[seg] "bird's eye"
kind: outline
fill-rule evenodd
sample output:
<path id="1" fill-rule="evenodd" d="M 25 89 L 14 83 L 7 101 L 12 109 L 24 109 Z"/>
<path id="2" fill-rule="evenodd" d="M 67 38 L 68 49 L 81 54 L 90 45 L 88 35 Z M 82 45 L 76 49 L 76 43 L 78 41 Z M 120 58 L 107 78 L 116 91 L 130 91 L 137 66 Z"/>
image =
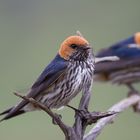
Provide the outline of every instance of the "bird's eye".
<path id="1" fill-rule="evenodd" d="M 74 49 L 78 47 L 76 44 L 71 44 L 70 47 Z"/>

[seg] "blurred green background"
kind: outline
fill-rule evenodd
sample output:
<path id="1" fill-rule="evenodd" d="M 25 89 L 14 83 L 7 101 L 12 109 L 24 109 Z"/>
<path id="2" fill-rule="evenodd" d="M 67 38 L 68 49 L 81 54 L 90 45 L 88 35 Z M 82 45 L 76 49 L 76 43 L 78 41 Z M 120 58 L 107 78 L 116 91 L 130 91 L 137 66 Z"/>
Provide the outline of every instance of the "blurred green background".
<path id="1" fill-rule="evenodd" d="M 109 45 L 129 36 L 140 30 L 140 0 L 103 0 L 37 0 L 1 0 L 0 3 L 0 111 L 2 111 L 20 100 L 11 93 L 14 91 L 18 91 L 25 94 L 26 92 L 43 69 L 55 55 L 61 43 L 67 36 L 75 34 L 76 30 L 80 30 L 93 46 L 96 53 L 101 48 L 109 46 Z M 0 140 L 23 140 L 27 139 L 34 140 L 45 140 L 64 139 L 63 135 L 57 126 L 52 125 L 51 119 L 43 112 L 31 112 L 4 122 L 0 124 Z M 140 138 L 140 115 L 134 114 L 132 110 L 130 109 L 119 115 L 114 124 L 107 126 L 97 140 L 112 140 L 124 139 L 131 140 Z M 113 86 L 108 83 L 104 84 L 94 83 L 92 99 L 90 103 L 90 110 L 100 111 L 104 111 L 106 110 L 115 103 L 126 97 L 128 91 L 126 87 L 113 85 Z M 63 109 L 65 110 L 59 111 L 63 116 L 65 122 L 72 125 L 73 119 L 73 111 L 67 108 Z M 77 107 L 80 95 L 72 101 L 71 105 Z M 135 86 L 140 90 L 139 83 Z"/>

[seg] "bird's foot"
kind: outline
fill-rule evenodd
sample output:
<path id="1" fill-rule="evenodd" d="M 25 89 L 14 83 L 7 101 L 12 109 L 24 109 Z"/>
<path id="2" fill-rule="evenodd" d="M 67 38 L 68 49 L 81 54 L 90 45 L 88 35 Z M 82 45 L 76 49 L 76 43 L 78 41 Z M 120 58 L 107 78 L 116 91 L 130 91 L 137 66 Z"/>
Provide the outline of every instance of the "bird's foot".
<path id="1" fill-rule="evenodd" d="M 99 119 L 114 115 L 115 114 L 120 113 L 118 112 L 111 111 L 103 112 L 94 112 L 96 111 L 92 112 L 89 112 L 88 109 L 80 110 L 73 107 L 69 105 L 66 106 L 74 110 L 76 115 L 77 115 L 83 120 L 85 120 L 83 121 L 89 124 L 96 123 Z"/>
<path id="2" fill-rule="evenodd" d="M 140 102 L 138 102 L 138 103 L 132 106 L 133 107 L 133 111 L 139 113 L 140 113 Z"/>
<path id="3" fill-rule="evenodd" d="M 86 123 L 90 125 L 91 124 L 95 123 L 100 119 L 110 116 L 111 116 L 118 113 L 118 112 L 113 111 L 101 112 L 95 112 L 97 111 L 90 112 L 86 111 L 82 111 L 80 114 L 80 116 Z"/>
<path id="4" fill-rule="evenodd" d="M 136 94 L 136 95 L 140 93 L 136 90 L 131 90 L 129 91 L 127 96 L 129 97 L 135 94 Z"/>
<path id="5" fill-rule="evenodd" d="M 52 119 L 52 123 L 55 125 L 58 125 L 56 119 L 62 119 L 62 116 L 59 114 L 55 113 L 54 116 L 55 114 L 55 118 Z"/>
<path id="6" fill-rule="evenodd" d="M 66 106 L 68 107 L 75 111 L 75 115 L 76 114 L 82 118 L 83 118 L 84 114 L 89 113 L 89 111 L 87 109 L 83 110 L 78 109 L 69 105 Z"/>
<path id="7" fill-rule="evenodd" d="M 138 95 L 139 93 L 132 85 L 130 86 L 129 84 L 130 91 L 129 91 L 127 96 L 129 97 L 135 95 L 135 94 Z M 136 104 L 132 106 L 134 112 L 136 112 L 140 113 L 140 103 L 139 102 L 137 103 Z"/>
<path id="8" fill-rule="evenodd" d="M 140 102 L 137 103 L 132 106 L 133 111 L 139 113 L 140 113 Z M 135 94 L 139 94 L 137 90 L 137 92 L 130 91 L 128 94 L 128 97 L 133 96 Z"/>
<path id="9" fill-rule="evenodd" d="M 120 112 L 111 111 L 103 112 L 97 112 L 93 111 L 95 112 L 92 112 L 88 113 L 83 115 L 85 115 L 85 119 L 86 119 L 88 124 L 96 123 L 99 119 L 100 119 L 114 115 Z"/>
<path id="10" fill-rule="evenodd" d="M 129 89 L 128 97 L 135 94 L 139 94 L 139 93 L 135 88 L 133 85 L 128 83 L 127 86 Z"/>

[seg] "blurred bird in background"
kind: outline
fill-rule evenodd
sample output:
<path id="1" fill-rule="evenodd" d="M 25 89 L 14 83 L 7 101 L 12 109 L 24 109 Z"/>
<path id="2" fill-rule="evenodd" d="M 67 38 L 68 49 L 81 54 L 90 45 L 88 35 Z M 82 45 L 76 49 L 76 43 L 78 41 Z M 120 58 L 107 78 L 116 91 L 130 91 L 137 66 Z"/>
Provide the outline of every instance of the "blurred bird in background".
<path id="1" fill-rule="evenodd" d="M 113 45 L 108 48 L 103 49 L 97 53 L 96 57 L 99 58 L 111 56 L 116 56 L 120 59 L 119 60 L 113 61 L 108 61 L 100 62 L 95 64 L 95 74 L 94 79 L 97 81 L 111 81 L 112 83 L 123 84 L 127 85 L 131 91 L 136 91 L 132 85 L 133 83 L 138 82 L 140 81 L 140 31 L 132 36 L 117 43 Z"/>
<path id="2" fill-rule="evenodd" d="M 85 38 L 81 36 L 76 35 L 74 36 L 67 37 L 61 45 L 57 55 L 45 69 L 34 84 L 32 86 L 27 94 L 27 97 L 32 98 L 33 98 L 51 109 L 54 108 L 59 108 L 66 105 L 82 90 L 84 95 L 85 91 L 89 91 L 90 92 L 92 84 L 93 79 L 94 65 L 94 58 L 91 46 Z M 1 113 L 0 115 L 4 115 L 5 113 L 5 116 L 1 121 L 11 118 L 18 115 L 29 111 L 38 110 L 38 108 L 29 103 L 27 102 L 29 101 L 22 100 L 21 102 L 7 110 Z"/>

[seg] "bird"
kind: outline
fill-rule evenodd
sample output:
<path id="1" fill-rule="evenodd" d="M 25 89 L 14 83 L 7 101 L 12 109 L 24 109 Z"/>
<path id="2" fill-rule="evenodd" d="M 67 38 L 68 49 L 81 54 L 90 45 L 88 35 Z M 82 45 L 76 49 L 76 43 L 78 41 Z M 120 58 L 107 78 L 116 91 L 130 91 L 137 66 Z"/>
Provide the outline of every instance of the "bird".
<path id="1" fill-rule="evenodd" d="M 140 32 L 138 32 L 133 35 L 114 44 L 107 48 L 102 49 L 94 56 L 98 58 L 107 57 L 111 57 L 115 56 L 119 58 L 118 60 L 112 61 L 107 61 L 96 63 L 95 65 L 94 80 L 97 81 L 111 82 L 114 84 L 122 85 L 126 85 L 129 89 L 131 91 L 135 91 L 137 90 L 133 87 L 133 83 L 139 82 L 140 80 L 140 60 L 139 62 L 140 56 Z"/>
<path id="2" fill-rule="evenodd" d="M 86 90 L 91 92 L 92 82 L 93 84 L 94 62 L 94 57 L 93 50 L 91 46 L 87 40 L 83 37 L 78 35 L 74 35 L 67 37 L 62 43 L 58 51 L 58 52 L 54 58 L 47 66 L 34 83 L 26 94 L 26 97 L 31 98 L 32 98 L 46 106 L 50 109 L 57 109 L 67 105 L 78 93 L 82 91 L 84 95 L 86 91 Z M 40 109 L 36 107 L 32 105 L 32 104 L 25 100 L 21 100 L 18 104 L 2 112 L 0 115 L 5 115 L 1 120 L 1 121 L 6 120 L 24 113 Z"/>

